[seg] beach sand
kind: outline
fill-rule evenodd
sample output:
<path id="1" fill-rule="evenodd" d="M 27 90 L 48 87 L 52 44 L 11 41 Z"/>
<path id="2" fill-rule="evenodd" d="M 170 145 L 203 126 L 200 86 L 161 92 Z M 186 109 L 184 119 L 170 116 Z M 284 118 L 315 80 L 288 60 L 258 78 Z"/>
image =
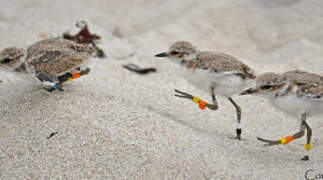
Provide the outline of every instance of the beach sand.
<path id="1" fill-rule="evenodd" d="M 218 97 L 220 109 L 216 111 L 205 110 L 201 111 L 196 104 L 173 96 L 175 88 L 191 93 L 205 100 L 212 100 L 207 94 L 191 85 L 177 73 L 180 67 L 168 60 L 152 57 L 157 53 L 167 50 L 170 44 L 178 40 L 186 40 L 191 42 L 201 50 L 211 50 L 228 53 L 240 59 L 250 66 L 259 74 L 268 71 L 281 73 L 288 70 L 301 69 L 322 74 L 323 61 L 323 2 L 319 0 L 293 0 L 275 1 L 261 0 L 257 1 L 247 0 L 236 1 L 232 0 L 219 1 L 167 0 L 106 1 L 94 0 L 90 1 L 68 0 L 49 1 L 41 0 L 0 0 L 0 49 L 10 46 L 26 47 L 36 41 L 46 34 L 50 37 L 56 37 L 69 30 L 76 32 L 74 25 L 79 19 L 88 21 L 90 31 L 103 36 L 99 45 L 106 53 L 107 59 L 94 58 L 90 66 L 92 70 L 90 74 L 65 85 L 65 91 L 49 93 L 37 88 L 38 82 L 16 74 L 0 71 L 0 116 L 0 179 L 229 179 L 282 179 L 287 180 L 304 179 L 305 172 L 309 169 L 314 169 L 311 175 L 323 173 L 323 117 L 313 117 L 307 121 L 313 130 L 311 160 L 307 162 L 300 161 L 304 151 L 305 137 L 284 146 L 266 147 L 256 140 L 257 136 L 270 139 L 278 139 L 299 131 L 300 120 L 286 115 L 275 109 L 264 99 L 249 96 L 233 97 L 241 105 L 243 129 L 241 141 L 234 140 L 236 117 L 234 108 L 224 97 Z M 121 67 L 127 63 L 134 63 L 144 67 L 156 67 L 158 72 L 144 76 L 135 74 Z M 52 132 L 58 132 L 52 138 L 46 139 Z"/>

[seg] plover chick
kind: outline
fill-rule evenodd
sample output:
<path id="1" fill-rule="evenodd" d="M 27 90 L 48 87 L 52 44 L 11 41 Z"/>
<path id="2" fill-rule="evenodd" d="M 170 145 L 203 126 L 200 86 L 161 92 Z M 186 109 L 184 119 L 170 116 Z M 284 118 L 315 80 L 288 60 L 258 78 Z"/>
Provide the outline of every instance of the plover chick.
<path id="1" fill-rule="evenodd" d="M 207 103 L 202 100 L 187 93 L 175 89 L 175 96 L 192 100 L 196 103 L 198 103 L 201 109 L 208 108 L 212 110 L 218 110 L 218 105 L 216 95 L 221 95 L 227 98 L 233 105 L 235 107 L 238 121 L 236 129 L 237 139 L 241 140 L 241 109 L 237 103 L 232 98 L 232 96 L 240 93 L 248 85 L 248 81 L 256 78 L 254 72 L 246 64 L 227 54 L 217 52 L 199 51 L 190 43 L 185 41 L 178 41 L 171 45 L 168 51 L 155 55 L 157 57 L 167 57 L 182 66 L 183 73 L 182 74 L 188 81 L 210 94 L 212 98 L 212 104 Z"/>
<path id="2" fill-rule="evenodd" d="M 60 38 L 51 38 L 49 39 L 42 40 L 33 44 L 25 50 L 14 47 L 10 47 L 5 49 L 0 52 L 0 69 L 23 73 L 31 73 L 41 81 L 45 89 L 49 91 L 52 91 L 56 89 L 62 90 L 62 83 L 89 73 L 90 68 L 86 67 L 90 56 L 95 52 L 97 48 L 94 44 L 89 44 L 85 45 L 81 44 L 77 44 L 71 41 Z"/>
<path id="3" fill-rule="evenodd" d="M 258 77 L 256 81 L 256 86 L 248 89 L 241 93 L 241 95 L 253 94 L 268 98 L 271 103 L 276 108 L 281 110 L 286 113 L 300 118 L 300 131 L 291 136 L 288 136 L 279 140 L 268 140 L 258 137 L 258 140 L 265 142 L 266 146 L 285 144 L 287 144 L 291 141 L 303 137 L 305 133 L 305 128 L 307 131 L 307 140 L 305 146 L 305 154 L 302 160 L 309 160 L 309 154 L 311 147 L 311 139 L 312 131 L 306 120 L 307 117 L 321 114 L 323 107 L 323 77 L 316 74 L 298 70 L 293 70 L 295 71 L 290 71 L 283 74 L 282 75 L 274 73 L 266 73 Z"/>

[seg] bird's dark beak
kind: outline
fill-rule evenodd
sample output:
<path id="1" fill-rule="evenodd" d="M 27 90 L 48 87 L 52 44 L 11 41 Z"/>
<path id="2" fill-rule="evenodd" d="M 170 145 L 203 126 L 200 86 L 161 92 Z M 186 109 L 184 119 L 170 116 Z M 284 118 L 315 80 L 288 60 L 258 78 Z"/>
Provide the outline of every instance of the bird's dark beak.
<path id="1" fill-rule="evenodd" d="M 161 53 L 157 54 L 156 53 L 155 57 L 168 57 L 170 55 L 166 52 Z"/>
<path id="2" fill-rule="evenodd" d="M 258 89 L 256 88 L 250 88 L 240 93 L 240 95 L 247 95 L 252 94 L 258 92 Z"/>

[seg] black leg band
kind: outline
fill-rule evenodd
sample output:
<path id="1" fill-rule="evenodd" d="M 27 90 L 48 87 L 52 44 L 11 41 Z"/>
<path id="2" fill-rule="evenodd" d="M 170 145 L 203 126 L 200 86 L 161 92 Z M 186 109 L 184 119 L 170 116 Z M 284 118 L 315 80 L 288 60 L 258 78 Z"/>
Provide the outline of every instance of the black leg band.
<path id="1" fill-rule="evenodd" d="M 240 139 L 242 131 L 242 129 L 236 129 L 236 133 L 238 138 Z"/>

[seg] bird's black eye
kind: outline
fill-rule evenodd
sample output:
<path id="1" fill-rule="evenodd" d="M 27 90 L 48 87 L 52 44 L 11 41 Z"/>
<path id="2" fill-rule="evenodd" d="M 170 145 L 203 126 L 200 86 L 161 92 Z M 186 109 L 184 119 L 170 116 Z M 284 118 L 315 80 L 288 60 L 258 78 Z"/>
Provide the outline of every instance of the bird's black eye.
<path id="1" fill-rule="evenodd" d="M 171 54 L 174 55 L 178 55 L 180 53 L 177 51 L 172 51 Z"/>
<path id="2" fill-rule="evenodd" d="M 269 85 L 265 85 L 260 88 L 262 89 L 270 89 L 272 87 Z"/>
<path id="3" fill-rule="evenodd" d="M 1 61 L 4 63 L 9 63 L 13 60 L 9 58 L 5 58 Z"/>

